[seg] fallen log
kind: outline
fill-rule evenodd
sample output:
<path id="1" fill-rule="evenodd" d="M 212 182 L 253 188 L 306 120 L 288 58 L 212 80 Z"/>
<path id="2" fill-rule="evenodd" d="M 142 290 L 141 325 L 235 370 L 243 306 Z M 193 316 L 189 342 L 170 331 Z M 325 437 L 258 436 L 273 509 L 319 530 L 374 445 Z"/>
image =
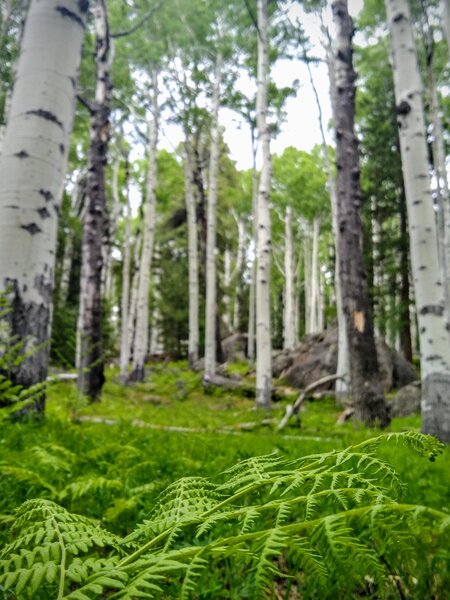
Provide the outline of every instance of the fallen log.
<path id="1" fill-rule="evenodd" d="M 218 374 L 212 375 L 204 375 L 202 382 L 204 387 L 207 388 L 211 386 L 223 388 L 232 391 L 238 391 L 243 396 L 253 398 L 255 397 L 255 386 L 251 385 L 247 382 L 229 378 Z M 271 390 L 271 399 L 275 402 L 285 399 L 285 398 L 296 394 L 298 392 L 294 388 L 286 387 L 280 387 L 274 386 Z"/>
<path id="2" fill-rule="evenodd" d="M 305 399 L 312 391 L 321 386 L 332 381 L 335 381 L 344 377 L 339 375 L 333 374 L 335 375 L 329 375 L 319 379 L 309 385 L 305 389 L 298 397 L 295 403 L 286 407 L 286 412 L 283 418 L 280 422 L 278 426 L 278 430 L 283 429 L 287 424 L 290 418 L 298 413 Z"/>
<path id="3" fill-rule="evenodd" d="M 73 381 L 77 380 L 79 374 L 75 373 L 52 373 L 54 374 L 50 374 L 47 378 L 47 381 Z"/>

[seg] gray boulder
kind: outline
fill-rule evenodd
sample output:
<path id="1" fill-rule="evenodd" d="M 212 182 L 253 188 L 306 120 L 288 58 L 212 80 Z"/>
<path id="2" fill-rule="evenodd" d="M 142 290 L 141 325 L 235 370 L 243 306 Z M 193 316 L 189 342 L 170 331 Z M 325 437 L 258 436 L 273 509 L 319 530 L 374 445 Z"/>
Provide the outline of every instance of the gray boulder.
<path id="1" fill-rule="evenodd" d="M 302 389 L 319 379 L 335 373 L 337 362 L 337 328 L 331 328 L 320 333 L 305 336 L 297 348 L 290 352 L 284 351 L 273 356 L 273 374 L 276 378 L 283 377 L 290 386 Z M 413 366 L 400 353 L 389 347 L 383 339 L 379 338 L 375 341 L 380 371 L 380 378 L 385 393 L 404 386 L 416 380 L 418 376 Z M 330 383 L 322 389 L 334 390 L 334 381 Z"/>
<path id="2" fill-rule="evenodd" d="M 247 337 L 245 334 L 237 333 L 229 336 L 222 340 L 222 350 L 223 358 L 224 362 L 231 362 L 245 360 L 247 349 Z"/>
<path id="3" fill-rule="evenodd" d="M 420 409 L 421 389 L 419 381 L 416 381 L 401 388 L 397 393 L 390 403 L 390 413 L 392 417 L 404 417 L 419 413 Z"/>
<path id="4" fill-rule="evenodd" d="M 291 365 L 279 374 L 286 380 L 289 385 L 300 389 L 306 387 L 315 381 L 328 375 L 335 373 L 337 361 L 337 329 L 317 333 L 305 336 L 299 346 L 291 353 L 292 361 Z M 322 389 L 333 389 L 335 383 L 331 382 Z"/>

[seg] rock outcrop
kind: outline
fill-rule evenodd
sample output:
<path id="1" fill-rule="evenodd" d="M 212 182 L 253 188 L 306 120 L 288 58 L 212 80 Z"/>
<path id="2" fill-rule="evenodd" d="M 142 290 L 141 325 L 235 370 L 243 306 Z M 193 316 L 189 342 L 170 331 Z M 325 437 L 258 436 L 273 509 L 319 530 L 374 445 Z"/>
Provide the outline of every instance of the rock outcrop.
<path id="1" fill-rule="evenodd" d="M 276 378 L 283 377 L 289 385 L 303 390 L 314 381 L 335 373 L 337 362 L 337 329 L 333 328 L 322 332 L 305 336 L 297 348 L 291 352 L 283 351 L 274 355 L 273 364 L 273 374 Z M 400 388 L 416 380 L 418 376 L 413 366 L 398 352 L 387 346 L 384 340 L 378 338 L 376 344 L 382 384 L 385 393 L 391 390 Z M 334 390 L 334 382 L 330 382 L 324 389 Z"/>

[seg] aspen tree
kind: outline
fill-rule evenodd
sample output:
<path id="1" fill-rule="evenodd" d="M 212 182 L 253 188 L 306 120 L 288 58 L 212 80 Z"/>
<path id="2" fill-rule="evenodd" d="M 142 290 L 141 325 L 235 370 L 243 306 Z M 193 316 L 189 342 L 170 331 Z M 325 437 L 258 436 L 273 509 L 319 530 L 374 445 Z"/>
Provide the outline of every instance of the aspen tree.
<path id="1" fill-rule="evenodd" d="M 391 38 L 394 82 L 403 174 L 407 202 L 411 258 L 419 332 L 422 390 L 421 406 L 422 414 L 422 431 L 437 436 L 444 442 L 450 442 L 450 340 L 448 318 L 445 308 L 444 289 L 439 264 L 437 236 L 429 173 L 422 95 L 422 87 L 412 31 L 408 2 L 404 0 L 385 0 Z"/>
<path id="2" fill-rule="evenodd" d="M 88 5 L 87 0 L 32 0 L 27 17 L 17 69 L 17 76 L 13 91 L 0 162 L 0 290 L 9 289 L 12 311 L 8 314 L 10 334 L 24 340 L 27 357 L 17 368 L 14 377 L 17 383 L 26 386 L 45 380 L 48 368 L 49 346 L 58 215 L 66 170 L 73 116 L 77 73 Z M 41 397 L 36 408 L 43 409 L 45 400 Z"/>
<path id="3" fill-rule="evenodd" d="M 233 320 L 232 328 L 234 333 L 239 332 L 241 320 L 242 299 L 243 272 L 245 264 L 245 223 L 242 217 L 239 217 L 237 224 L 238 232 L 238 244 L 236 260 L 236 278 L 234 299 Z"/>
<path id="4" fill-rule="evenodd" d="M 206 268 L 206 297 L 205 320 L 205 377 L 214 375 L 216 370 L 216 318 L 217 314 L 216 301 L 217 292 L 216 287 L 216 246 L 217 194 L 219 159 L 219 127 L 218 116 L 220 104 L 222 69 L 222 57 L 219 51 L 216 61 L 215 77 L 213 95 L 211 137 L 211 142 L 209 172 L 209 180 L 207 210 Z"/>
<path id="5" fill-rule="evenodd" d="M 139 279 L 137 295 L 136 323 L 133 350 L 132 372 L 130 374 L 130 381 L 142 381 L 144 377 L 144 365 L 148 350 L 149 332 L 149 295 L 150 277 L 154 239 L 156 204 L 157 164 L 157 149 L 159 129 L 158 78 L 157 72 L 152 68 L 152 119 L 149 124 L 150 136 L 145 210 L 142 246 L 139 270 Z"/>
<path id="6" fill-rule="evenodd" d="M 270 271 L 271 229 L 269 201 L 271 182 L 270 132 L 267 120 L 268 95 L 269 57 L 268 26 L 268 0 L 258 0 L 257 5 L 258 39 L 257 84 L 257 116 L 258 142 L 262 152 L 262 165 L 258 192 L 257 252 L 256 305 L 256 347 L 257 351 L 256 368 L 256 405 L 266 408 L 270 406 L 271 398 L 272 372 L 271 353 L 270 292 Z"/>
<path id="7" fill-rule="evenodd" d="M 126 204 L 125 223 L 124 238 L 122 252 L 123 258 L 121 300 L 121 318 L 120 341 L 120 371 L 121 379 L 123 383 L 127 382 L 129 359 L 129 322 L 130 288 L 131 244 L 131 210 L 129 188 L 129 163 L 127 157 L 125 165 L 125 184 Z"/>
<path id="8" fill-rule="evenodd" d="M 337 361 L 336 374 L 340 377 L 336 380 L 335 387 L 336 398 L 340 401 L 349 396 L 349 373 L 350 369 L 349 362 L 348 342 L 345 317 L 343 309 L 340 275 L 338 246 L 335 241 L 335 286 L 336 306 L 338 330 L 338 338 Z M 329 150 L 327 145 L 323 123 L 323 117 L 322 108 L 319 96 L 312 72 L 310 62 L 304 48 L 305 60 L 311 85 L 314 95 L 316 105 L 318 112 L 318 119 L 323 153 L 327 178 L 328 194 L 329 192 L 332 215 L 332 228 L 334 240 L 337 240 L 337 214 L 336 182 L 332 171 Z M 331 48 L 327 37 L 326 50 L 327 58 L 327 62 L 330 84 L 330 97 L 333 105 L 334 86 L 333 69 L 333 64 L 331 58 Z"/>
<path id="9" fill-rule="evenodd" d="M 102 317 L 102 294 L 103 242 L 105 229 L 106 209 L 105 170 L 110 132 L 110 125 L 109 121 L 112 87 L 110 79 L 111 53 L 107 8 L 105 0 L 96 0 L 94 15 L 96 38 L 96 45 L 94 57 L 96 71 L 95 98 L 91 106 L 92 115 L 88 161 L 88 166 L 85 201 L 86 205 L 83 222 L 82 260 L 80 284 L 80 299 L 78 323 L 78 331 L 80 347 L 77 384 L 80 391 L 94 400 L 99 397 L 104 381 L 104 370 L 101 323 Z"/>
<path id="10" fill-rule="evenodd" d="M 295 286 L 294 257 L 294 249 L 292 229 L 292 208 L 289 204 L 285 210 L 285 216 L 284 220 L 285 228 L 284 268 L 285 277 L 284 294 L 283 329 L 283 349 L 290 350 L 294 349 L 296 341 L 295 337 Z"/>
<path id="11" fill-rule="evenodd" d="M 190 143 L 187 139 L 185 142 L 184 165 L 185 201 L 187 217 L 188 239 L 188 269 L 189 323 L 188 352 L 188 360 L 191 368 L 196 366 L 199 358 L 199 272 L 198 249 L 198 237 L 196 213 L 196 207 L 193 181 L 192 152 Z"/>

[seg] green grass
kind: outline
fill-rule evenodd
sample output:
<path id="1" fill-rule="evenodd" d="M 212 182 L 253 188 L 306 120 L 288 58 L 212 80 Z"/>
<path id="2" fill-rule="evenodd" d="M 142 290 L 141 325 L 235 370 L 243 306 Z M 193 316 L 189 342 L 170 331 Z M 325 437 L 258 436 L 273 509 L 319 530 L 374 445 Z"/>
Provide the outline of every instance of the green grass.
<path id="1" fill-rule="evenodd" d="M 351 423 L 337 426 L 336 421 L 341 410 L 331 398 L 306 402 L 298 420 L 279 432 L 275 428 L 284 413 L 286 403 L 278 403 L 268 412 L 254 409 L 254 400 L 219 389 L 207 395 L 201 383 L 201 375 L 192 373 L 185 362 L 152 365 L 146 382 L 132 386 L 122 387 L 115 369 L 109 371 L 101 402 L 90 404 L 78 396 L 75 385 L 69 382 L 56 383 L 49 387 L 46 417 L 39 421 L 20 423 L 2 422 L 0 428 L 0 538 L 5 538 L 15 508 L 28 498 L 51 498 L 69 510 L 97 519 L 110 531 L 124 536 L 149 515 L 158 495 L 169 483 L 186 476 L 212 476 L 245 458 L 278 451 L 290 459 L 317 453 L 342 449 L 380 433 Z M 450 471 L 450 452 L 448 448 L 434 463 L 422 459 L 401 446 L 385 446 L 379 454 L 393 465 L 407 486 L 402 502 L 428 506 L 449 513 L 450 495 L 447 476 Z M 420 430 L 420 416 L 392 420 L 390 431 Z M 84 417 L 109 419 L 112 424 L 79 420 Z"/>
<path id="2" fill-rule="evenodd" d="M 155 489 L 183 475 L 211 475 L 243 458 L 278 451 L 290 457 L 343 448 L 380 433 L 351 423 L 337 426 L 336 421 L 341 410 L 331 398 L 306 402 L 300 416 L 300 421 L 293 422 L 281 432 L 276 431 L 276 424 L 285 412 L 285 403 L 276 403 L 270 412 L 255 410 L 253 400 L 219 389 L 206 395 L 201 382 L 201 374 L 192 372 L 185 361 L 152 365 L 145 383 L 125 387 L 120 384 L 117 371 L 109 370 L 101 402 L 90 404 L 79 398 L 74 383 L 64 382 L 55 384 L 49 388 L 46 420 L 40 424 L 7 426 L 7 434 L 2 443 L 21 447 L 21 453 L 26 450 L 30 428 L 33 428 L 33 444 L 37 445 L 57 440 L 72 451 L 81 454 L 94 448 L 118 442 L 124 445 L 138 447 L 140 455 L 155 462 Z M 447 475 L 450 470 L 450 450 L 434 464 L 425 464 L 401 448 L 395 451 L 387 450 L 386 458 L 392 462 L 408 485 L 408 501 L 427 504 L 441 509 L 450 507 L 450 491 L 447 484 Z M 393 419 L 390 431 L 420 430 L 420 416 Z M 178 427 L 202 431 L 161 431 L 130 425 L 133 420 L 163 427 Z M 103 417 L 116 421 L 115 425 L 84 422 L 80 423 L 72 422 L 75 417 Z M 271 425 L 261 425 L 262 420 L 273 420 Z M 244 430 L 245 424 L 254 425 L 252 430 Z"/>

